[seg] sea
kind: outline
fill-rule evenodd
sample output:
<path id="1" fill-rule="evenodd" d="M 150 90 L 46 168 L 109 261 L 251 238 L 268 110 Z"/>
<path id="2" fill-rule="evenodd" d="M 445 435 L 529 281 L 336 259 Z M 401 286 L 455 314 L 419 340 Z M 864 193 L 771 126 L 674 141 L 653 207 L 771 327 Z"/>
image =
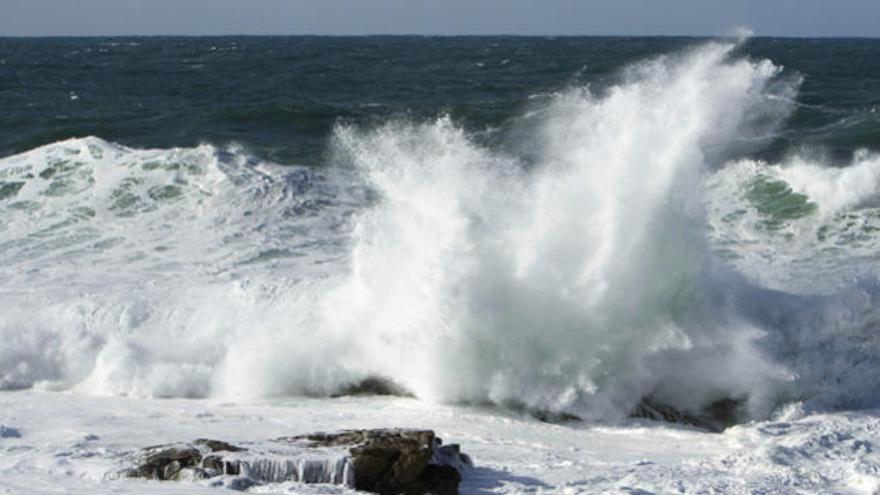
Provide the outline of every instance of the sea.
<path id="1" fill-rule="evenodd" d="M 219 434 L 247 437 L 239 422 L 268 418 L 257 431 L 267 435 L 298 429 L 356 427 L 361 413 L 369 424 L 425 421 L 474 444 L 484 468 L 462 483 L 466 493 L 873 493 L 880 488 L 880 460 L 870 445 L 880 440 L 880 64 L 880 39 L 615 37 L 232 36 L 207 37 L 0 38 L 0 433 L 0 485 L 10 493 L 83 492 L 160 489 L 106 478 L 107 471 L 148 436 L 198 435 L 206 422 Z M 693 428 L 632 418 L 645 405 L 728 425 L 723 447 Z M 581 435 L 621 456 L 611 460 L 585 455 L 570 435 Z M 255 489 L 300 493 L 296 483 Z M 195 484 L 184 493 L 213 493 L 213 486 Z M 671 447 L 676 441 L 694 447 L 688 456 Z M 491 436 L 502 430 L 524 445 Z"/>

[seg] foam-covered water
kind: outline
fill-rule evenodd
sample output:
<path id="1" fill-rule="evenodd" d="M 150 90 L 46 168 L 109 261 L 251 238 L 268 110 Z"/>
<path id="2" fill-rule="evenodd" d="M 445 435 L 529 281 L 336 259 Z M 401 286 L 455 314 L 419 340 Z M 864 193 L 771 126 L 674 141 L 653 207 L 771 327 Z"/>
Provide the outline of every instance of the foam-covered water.
<path id="1" fill-rule="evenodd" d="M 206 146 L 192 149 L 132 150 L 93 137 L 61 142 L 4 159 L 0 174 L 7 193 L 1 223 L 5 318 L 0 326 L 6 344 L 0 351 L 2 388 L 78 386 L 94 392 L 197 396 L 208 395 L 214 368 L 234 345 L 233 340 L 260 322 L 233 318 L 244 306 L 250 316 L 301 282 L 326 276 L 323 266 L 343 258 L 351 206 L 367 202 L 365 189 L 342 178 L 344 171 L 321 172 L 257 162 L 238 150 Z"/>
<path id="2" fill-rule="evenodd" d="M 747 159 L 730 163 L 708 179 L 708 202 L 713 230 L 710 235 L 724 256 L 745 273 L 767 286 L 791 291 L 828 292 L 850 285 L 858 279 L 876 279 L 879 218 L 877 188 L 880 177 L 880 156 L 861 150 L 855 152 L 850 163 L 836 163 L 809 156 L 794 156 L 776 165 Z"/>
<path id="3" fill-rule="evenodd" d="M 796 150 L 778 164 L 754 158 L 769 137 L 781 133 L 796 104 L 800 78 L 772 62 L 739 54 L 736 43 L 711 43 L 631 65 L 601 89 L 578 85 L 542 98 L 516 122 L 515 143 L 491 145 L 447 116 L 431 119 L 397 117 L 372 125 L 337 124 L 329 145 L 334 166 L 327 168 L 283 167 L 260 160 L 238 146 L 135 150 L 94 137 L 66 140 L 0 159 L 0 388 L 70 388 L 89 393 L 163 397 L 331 395 L 368 377 L 385 377 L 425 400 L 482 402 L 598 417 L 624 415 L 645 396 L 693 412 L 725 397 L 745 400 L 750 416 L 763 417 L 785 401 L 800 400 L 823 407 L 864 407 L 880 399 L 875 325 L 878 157 L 860 150 L 848 165 Z"/>

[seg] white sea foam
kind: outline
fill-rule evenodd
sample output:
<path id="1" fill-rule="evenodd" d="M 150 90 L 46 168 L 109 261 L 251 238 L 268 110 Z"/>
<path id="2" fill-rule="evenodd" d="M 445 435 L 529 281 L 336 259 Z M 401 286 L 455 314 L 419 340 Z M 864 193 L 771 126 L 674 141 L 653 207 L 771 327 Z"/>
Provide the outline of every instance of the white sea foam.
<path id="1" fill-rule="evenodd" d="M 250 360 L 249 356 L 281 354 L 269 338 L 259 352 L 248 351 L 226 362 L 235 377 L 319 374 L 330 380 L 351 374 L 388 376 L 423 398 L 520 404 L 530 407 L 598 414 L 627 410 L 644 395 L 654 393 L 693 409 L 726 394 L 751 397 L 756 412 L 770 406 L 773 384 L 789 377 L 784 369 L 766 360 L 751 344 L 762 332 L 706 302 L 707 283 L 725 283 L 702 274 L 706 262 L 699 186 L 707 149 L 716 157 L 727 142 L 740 135 L 778 69 L 766 62 L 729 61 L 729 45 L 712 45 L 679 57 L 665 58 L 631 69 L 621 83 L 600 96 L 578 88 L 557 98 L 535 131 L 536 164 L 524 165 L 516 159 L 476 145 L 446 117 L 426 124 L 394 123 L 375 130 L 340 129 L 335 139 L 339 152 L 352 160 L 381 198 L 380 204 L 360 216 L 355 235 L 351 278 L 321 302 L 322 313 L 307 326 L 322 329 L 322 349 L 329 349 L 341 371 L 328 373 L 331 363 L 320 363 L 320 372 L 284 362 L 284 374 L 265 371 L 283 359 Z M 687 379 L 687 393 L 660 383 Z"/>
<path id="2" fill-rule="evenodd" d="M 766 291 L 755 284 L 786 290 L 790 277 L 759 277 L 761 256 L 805 260 L 806 271 L 821 277 L 825 266 L 801 255 L 813 248 L 802 236 L 809 220 L 863 212 L 874 196 L 876 158 L 860 154 L 853 166 L 837 170 L 800 162 L 778 167 L 741 159 L 753 141 L 785 120 L 798 82 L 769 62 L 738 58 L 733 44 L 711 44 L 633 66 L 622 73 L 618 83 L 601 92 L 578 87 L 553 97 L 549 105 L 530 118 L 526 158 L 478 145 L 447 116 L 428 122 L 395 121 L 370 129 L 340 126 L 332 139 L 337 160 L 354 166 L 319 171 L 260 163 L 238 149 L 133 150 L 91 138 L 58 143 L 0 161 L 0 185 L 7 196 L 0 204 L 0 277 L 4 281 L 0 325 L 0 387 L 72 387 L 91 393 L 155 396 L 260 396 L 333 393 L 366 377 L 386 377 L 427 400 L 488 402 L 596 416 L 623 415 L 645 395 L 694 412 L 722 397 L 745 398 L 751 415 L 764 416 L 783 399 L 804 398 L 823 405 L 869 404 L 880 396 L 867 382 L 878 373 L 868 326 L 874 290 L 863 284 L 842 295 L 810 298 Z M 815 204 L 766 226 L 769 208 L 756 204 L 755 179 L 778 181 Z M 857 380 L 849 372 L 853 354 L 862 359 Z M 777 262 L 772 273 L 798 271 Z M 846 337 L 829 350 L 835 335 Z"/>
<path id="3" fill-rule="evenodd" d="M 77 386 L 84 391 L 155 396 L 204 396 L 210 393 L 216 365 L 252 325 L 262 325 L 257 312 L 268 312 L 301 281 L 326 276 L 326 263 L 344 256 L 347 216 L 354 205 L 365 202 L 363 188 L 298 167 L 285 168 L 253 161 L 238 149 L 222 150 L 208 146 L 170 150 L 132 150 L 90 137 L 58 143 L 2 160 L 0 181 L 16 189 L 3 203 L 0 249 L 3 317 L 0 324 L 0 388 Z"/>
<path id="4" fill-rule="evenodd" d="M 851 163 L 841 167 L 831 167 L 812 161 L 797 159 L 777 169 L 778 173 L 795 191 L 805 194 L 818 205 L 823 215 L 830 215 L 862 206 L 869 200 L 874 200 L 875 205 L 880 184 L 880 157 L 868 153 L 863 150 L 858 152 Z"/>
<path id="5" fill-rule="evenodd" d="M 800 293 L 830 293 L 852 285 L 854 280 L 877 280 L 876 254 L 880 246 L 880 212 L 877 194 L 880 190 L 880 158 L 861 149 L 848 163 L 830 164 L 823 160 L 796 155 L 776 165 L 748 159 L 729 164 L 707 178 L 707 201 L 713 242 L 741 272 L 765 286 Z"/>

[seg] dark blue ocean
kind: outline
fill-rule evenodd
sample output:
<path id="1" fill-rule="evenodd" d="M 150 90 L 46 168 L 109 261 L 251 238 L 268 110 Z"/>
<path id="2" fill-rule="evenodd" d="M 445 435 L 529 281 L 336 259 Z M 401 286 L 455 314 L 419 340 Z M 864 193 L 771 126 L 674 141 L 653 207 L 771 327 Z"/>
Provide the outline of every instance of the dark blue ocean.
<path id="1" fill-rule="evenodd" d="M 706 40 L 687 38 L 373 37 L 61 38 L 0 40 L 0 155 L 9 155 L 68 138 L 92 136 L 134 147 L 166 147 L 240 143 L 260 157 L 286 164 L 325 165 L 327 140 L 333 126 L 341 122 L 370 125 L 392 118 L 427 119 L 444 113 L 485 140 L 502 142 L 524 112 L 552 93 L 586 83 L 600 90 L 616 82 L 621 68 L 636 61 L 698 45 Z M 778 154 L 795 147 L 816 145 L 843 157 L 859 147 L 877 148 L 880 137 L 880 41 L 860 39 L 787 39 L 755 38 L 737 49 L 738 55 L 767 59 L 804 78 L 794 115 L 763 151 Z"/>

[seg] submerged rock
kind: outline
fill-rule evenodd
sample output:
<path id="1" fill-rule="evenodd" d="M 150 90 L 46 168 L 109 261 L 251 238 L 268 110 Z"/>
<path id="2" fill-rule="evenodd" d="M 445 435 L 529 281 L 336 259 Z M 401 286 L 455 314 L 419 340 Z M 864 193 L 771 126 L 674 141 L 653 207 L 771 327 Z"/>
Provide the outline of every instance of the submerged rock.
<path id="1" fill-rule="evenodd" d="M 711 432 L 718 433 L 737 423 L 742 414 L 743 400 L 729 398 L 720 400 L 712 403 L 702 410 L 700 414 L 692 414 L 677 408 L 646 398 L 637 405 L 630 414 L 631 417 L 676 423 L 691 426 Z"/>
<path id="2" fill-rule="evenodd" d="M 331 395 L 335 398 L 347 396 L 363 396 L 367 395 L 388 396 L 413 397 L 413 394 L 401 386 L 389 379 L 378 377 L 369 377 L 361 381 L 354 383 L 342 388 L 338 393 Z"/>
<path id="3" fill-rule="evenodd" d="M 545 408 L 535 408 L 530 406 L 524 402 L 516 400 L 506 400 L 501 403 L 505 408 L 525 414 L 529 415 L 542 422 L 551 423 L 562 423 L 579 422 L 584 419 L 570 412 L 564 411 L 557 411 Z M 491 406 L 495 404 L 487 402 L 480 405 Z"/>
<path id="4" fill-rule="evenodd" d="M 703 409 L 703 414 L 708 420 L 721 427 L 722 430 L 735 425 L 743 421 L 745 416 L 746 404 L 745 399 L 727 398 L 713 402 Z"/>
<path id="5" fill-rule="evenodd" d="M 21 438 L 21 432 L 16 428 L 0 425 L 0 438 Z"/>
<path id="6" fill-rule="evenodd" d="M 584 421 L 582 418 L 574 414 L 566 412 L 556 412 L 548 410 L 535 410 L 531 411 L 531 415 L 540 421 L 548 423 L 567 423 Z"/>
<path id="7" fill-rule="evenodd" d="M 455 444 L 446 445 L 429 430 L 376 429 L 372 430 L 351 430 L 332 433 L 319 433 L 280 438 L 258 444 L 248 444 L 244 447 L 217 440 L 200 439 L 191 443 L 149 447 L 136 455 L 136 466 L 119 472 L 122 476 L 161 480 L 199 480 L 224 476 L 231 477 L 224 485 L 236 485 L 296 481 L 307 483 L 330 483 L 385 495 L 421 495 L 429 493 L 436 495 L 457 495 L 462 471 L 472 466 L 470 458 Z"/>
<path id="8" fill-rule="evenodd" d="M 197 446 L 203 446 L 211 452 L 218 452 L 222 451 L 231 452 L 237 452 L 246 450 L 247 449 L 232 445 L 226 442 L 208 439 L 197 439 L 192 443 Z"/>

